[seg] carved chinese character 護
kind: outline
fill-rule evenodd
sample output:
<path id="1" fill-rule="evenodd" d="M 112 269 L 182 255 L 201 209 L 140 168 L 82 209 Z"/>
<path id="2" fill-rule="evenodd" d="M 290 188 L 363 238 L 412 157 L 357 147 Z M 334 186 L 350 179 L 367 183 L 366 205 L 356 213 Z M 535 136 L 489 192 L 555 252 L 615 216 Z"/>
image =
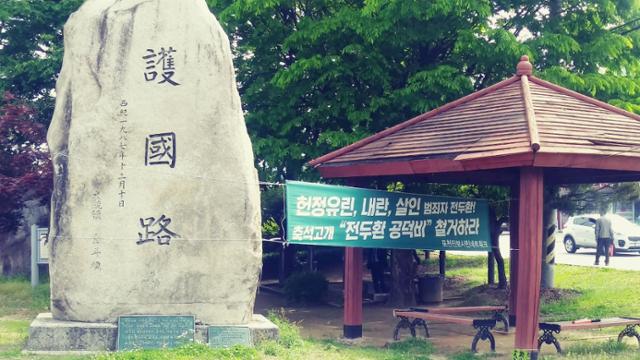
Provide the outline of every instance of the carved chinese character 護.
<path id="1" fill-rule="evenodd" d="M 175 86 L 181 85 L 173 79 L 176 70 L 175 61 L 173 54 L 177 51 L 172 47 L 168 47 L 168 49 L 162 46 L 158 52 L 153 49 L 146 49 L 146 54 L 141 58 L 145 60 L 146 66 L 144 75 L 146 82 L 155 81 L 158 77 L 159 74 L 155 67 L 161 64 L 162 69 L 162 73 L 160 73 L 161 78 L 158 84 L 166 83 Z"/>

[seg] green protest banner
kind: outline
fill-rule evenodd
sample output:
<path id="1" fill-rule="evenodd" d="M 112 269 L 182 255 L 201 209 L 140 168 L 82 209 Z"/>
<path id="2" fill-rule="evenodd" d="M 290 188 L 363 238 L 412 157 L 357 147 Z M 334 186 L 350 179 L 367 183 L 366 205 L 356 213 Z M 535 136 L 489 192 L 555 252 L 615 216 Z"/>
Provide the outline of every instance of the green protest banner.
<path id="1" fill-rule="evenodd" d="M 288 181 L 286 187 L 287 229 L 287 241 L 293 244 L 351 247 L 475 251 L 490 251 L 489 216 L 487 200 L 422 195 L 349 187 Z"/>

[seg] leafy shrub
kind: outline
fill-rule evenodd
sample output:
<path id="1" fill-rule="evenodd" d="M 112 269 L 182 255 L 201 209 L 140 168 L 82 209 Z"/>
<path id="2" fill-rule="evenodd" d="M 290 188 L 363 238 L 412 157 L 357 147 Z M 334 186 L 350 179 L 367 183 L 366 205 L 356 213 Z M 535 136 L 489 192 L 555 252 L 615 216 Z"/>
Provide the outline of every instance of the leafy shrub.
<path id="1" fill-rule="evenodd" d="M 302 346 L 303 340 L 301 336 L 299 327 L 294 323 L 290 322 L 284 315 L 284 309 L 282 309 L 278 312 L 274 311 L 270 311 L 267 316 L 279 329 L 279 336 L 277 343 L 285 348 L 289 349 Z"/>
<path id="2" fill-rule="evenodd" d="M 272 216 L 262 223 L 262 231 L 263 237 L 266 237 L 271 238 L 279 236 L 280 230 L 280 226 Z"/>
<path id="3" fill-rule="evenodd" d="M 328 283 L 325 277 L 321 274 L 317 272 L 307 272 L 309 271 L 295 273 L 288 277 L 284 286 L 284 292 L 288 300 L 301 303 L 314 303 L 322 301 L 326 296 L 328 289 Z"/>
<path id="4" fill-rule="evenodd" d="M 530 360 L 530 354 L 528 351 L 522 350 L 514 350 L 512 354 L 512 359 L 515 360 Z"/>

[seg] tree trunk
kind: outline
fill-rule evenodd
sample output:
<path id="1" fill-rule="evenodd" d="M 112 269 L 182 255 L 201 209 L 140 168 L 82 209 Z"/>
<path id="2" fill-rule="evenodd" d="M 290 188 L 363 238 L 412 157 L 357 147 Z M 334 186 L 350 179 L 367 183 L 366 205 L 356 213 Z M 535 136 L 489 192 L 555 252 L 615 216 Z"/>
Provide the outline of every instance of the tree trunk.
<path id="1" fill-rule="evenodd" d="M 412 306 L 416 304 L 416 288 L 414 284 L 414 280 L 416 275 L 416 264 L 411 250 L 405 250 L 393 249 L 391 257 L 391 270 L 392 274 L 391 295 L 390 301 L 391 305 L 401 307 Z"/>
<path id="2" fill-rule="evenodd" d="M 282 248 L 280 253 L 279 276 L 279 284 L 283 285 L 294 270 L 295 266 L 295 261 L 296 249 L 294 245 L 289 245 Z"/>
<path id="3" fill-rule="evenodd" d="M 550 0 L 549 7 L 549 20 L 550 18 L 549 25 L 550 29 L 553 31 L 557 30 L 562 16 L 562 0 Z"/>
<path id="4" fill-rule="evenodd" d="M 549 9 L 549 13 L 550 17 L 553 21 L 557 21 L 560 16 L 561 16 L 562 8 L 562 0 L 550 0 Z"/>
<path id="5" fill-rule="evenodd" d="M 506 289 L 507 285 L 507 280 L 504 260 L 501 253 L 499 246 L 499 238 L 501 231 L 499 230 L 496 237 L 494 242 L 492 238 L 493 254 L 497 265 L 498 273 L 498 289 Z"/>
<path id="6" fill-rule="evenodd" d="M 14 233 L 0 233 L 0 264 L 3 276 L 29 275 L 31 270 L 31 225 L 35 224 L 41 227 L 48 227 L 49 215 L 49 207 L 42 205 L 37 201 L 33 200 L 24 202 L 22 212 L 22 220 Z"/>
<path id="7" fill-rule="evenodd" d="M 495 284 L 495 255 L 493 252 L 489 252 L 488 255 L 488 284 L 491 285 Z"/>
<path id="8" fill-rule="evenodd" d="M 30 272 L 30 237 L 25 232 L 20 231 L 13 233 L 0 235 L 0 263 L 2 267 L 2 275 L 7 276 L 28 275 Z"/>

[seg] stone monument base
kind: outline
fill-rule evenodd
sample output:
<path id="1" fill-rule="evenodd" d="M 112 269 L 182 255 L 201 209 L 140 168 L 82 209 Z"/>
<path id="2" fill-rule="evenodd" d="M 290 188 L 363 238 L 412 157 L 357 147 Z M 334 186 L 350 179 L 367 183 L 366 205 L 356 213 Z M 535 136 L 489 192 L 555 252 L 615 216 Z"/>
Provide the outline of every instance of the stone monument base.
<path id="1" fill-rule="evenodd" d="M 96 323 L 54 320 L 51 313 L 40 313 L 30 325 L 29 338 L 23 352 L 31 354 L 62 354 L 71 353 L 78 354 L 103 352 L 116 350 L 118 324 L 110 323 Z M 278 327 L 264 316 L 255 313 L 251 322 L 242 326 L 249 328 L 251 340 L 254 345 L 265 340 L 276 339 L 280 336 Z M 196 325 L 195 342 L 208 344 L 208 329 L 210 325 Z"/>

